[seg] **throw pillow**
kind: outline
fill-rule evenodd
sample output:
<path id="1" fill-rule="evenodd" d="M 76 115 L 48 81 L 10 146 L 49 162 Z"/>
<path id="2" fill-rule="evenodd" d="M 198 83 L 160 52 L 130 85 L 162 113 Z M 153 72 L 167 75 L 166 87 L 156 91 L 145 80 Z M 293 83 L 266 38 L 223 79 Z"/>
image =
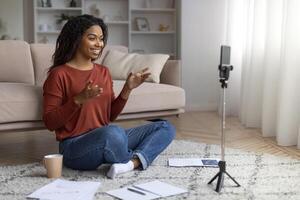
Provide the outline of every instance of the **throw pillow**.
<path id="1" fill-rule="evenodd" d="M 145 81 L 159 83 L 160 81 L 160 74 L 162 70 L 164 65 L 169 57 L 169 55 L 165 54 L 146 54 L 126 53 L 114 50 L 110 50 L 105 57 L 102 63 L 105 66 L 109 68 L 111 74 L 113 79 L 118 80 L 125 80 L 130 72 L 135 73 L 142 70 L 143 68 L 148 67 L 148 71 L 152 74 Z"/>

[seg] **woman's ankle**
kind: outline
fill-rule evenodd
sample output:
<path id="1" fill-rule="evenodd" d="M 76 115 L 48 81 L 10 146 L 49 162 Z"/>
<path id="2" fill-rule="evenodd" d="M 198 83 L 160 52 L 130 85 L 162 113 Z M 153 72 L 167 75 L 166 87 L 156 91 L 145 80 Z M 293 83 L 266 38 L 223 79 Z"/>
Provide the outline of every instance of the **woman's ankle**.
<path id="1" fill-rule="evenodd" d="M 130 160 L 132 161 L 134 165 L 134 169 L 138 168 L 139 166 L 140 168 L 141 163 L 138 157 L 135 157 Z"/>

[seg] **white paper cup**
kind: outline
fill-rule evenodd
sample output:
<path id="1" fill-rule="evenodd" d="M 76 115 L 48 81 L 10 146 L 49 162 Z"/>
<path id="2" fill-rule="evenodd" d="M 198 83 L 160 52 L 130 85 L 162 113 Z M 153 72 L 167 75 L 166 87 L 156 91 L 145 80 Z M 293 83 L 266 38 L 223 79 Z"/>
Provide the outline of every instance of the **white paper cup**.
<path id="1" fill-rule="evenodd" d="M 57 178 L 61 177 L 62 170 L 63 156 L 64 155 L 58 154 L 52 154 L 44 156 L 43 161 L 44 167 L 46 168 L 47 172 L 47 177 L 50 178 Z"/>

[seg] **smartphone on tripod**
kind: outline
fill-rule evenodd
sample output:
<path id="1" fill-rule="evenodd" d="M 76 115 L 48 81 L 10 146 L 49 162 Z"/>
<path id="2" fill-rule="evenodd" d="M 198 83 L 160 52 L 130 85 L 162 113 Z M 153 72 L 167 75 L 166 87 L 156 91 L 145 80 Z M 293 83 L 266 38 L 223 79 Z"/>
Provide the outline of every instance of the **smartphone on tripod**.
<path id="1" fill-rule="evenodd" d="M 225 132 L 224 134 L 225 126 L 225 95 L 226 97 L 225 92 L 228 85 L 229 74 L 232 69 L 233 71 L 233 67 L 234 66 L 230 65 L 230 46 L 222 45 L 221 50 L 220 63 L 218 67 L 219 71 L 219 80 L 221 84 L 223 95 L 222 119 L 221 126 L 221 159 L 218 163 L 219 168 L 219 172 L 207 183 L 210 184 L 215 180 L 217 179 L 216 192 L 220 192 L 223 186 L 224 182 L 224 176 L 226 175 L 235 183 L 238 188 L 241 185 L 226 171 L 225 150 Z"/>

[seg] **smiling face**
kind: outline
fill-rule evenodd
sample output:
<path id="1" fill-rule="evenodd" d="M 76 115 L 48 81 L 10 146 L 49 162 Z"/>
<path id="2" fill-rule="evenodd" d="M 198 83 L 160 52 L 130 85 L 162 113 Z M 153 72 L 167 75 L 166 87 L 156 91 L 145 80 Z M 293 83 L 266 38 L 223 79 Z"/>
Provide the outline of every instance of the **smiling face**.
<path id="1" fill-rule="evenodd" d="M 92 26 L 88 29 L 85 32 L 82 37 L 82 39 L 77 52 L 79 54 L 86 59 L 94 60 L 97 59 L 102 52 L 103 47 L 104 49 L 103 33 L 101 27 L 97 25 L 93 25 L 95 26 Z"/>

